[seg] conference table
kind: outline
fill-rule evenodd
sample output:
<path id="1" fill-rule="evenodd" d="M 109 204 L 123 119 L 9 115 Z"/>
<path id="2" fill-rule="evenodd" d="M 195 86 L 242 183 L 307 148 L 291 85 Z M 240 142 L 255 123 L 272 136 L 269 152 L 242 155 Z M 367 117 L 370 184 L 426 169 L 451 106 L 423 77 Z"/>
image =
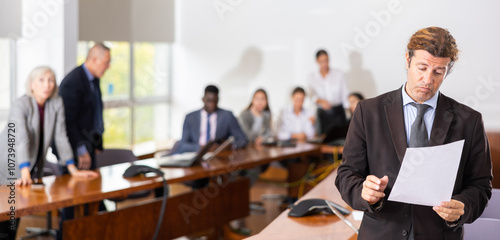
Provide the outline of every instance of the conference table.
<path id="1" fill-rule="evenodd" d="M 282 213 L 272 222 L 258 234 L 246 239 L 251 240 L 279 240 L 308 239 L 312 240 L 317 239 L 322 239 L 326 240 L 331 239 L 339 240 L 356 239 L 357 235 L 352 229 L 337 216 L 328 214 L 315 215 L 297 218 L 293 217 L 288 217 L 289 208 Z M 311 190 L 296 202 L 298 203 L 306 199 L 310 199 L 317 198 L 330 200 L 350 210 L 352 210 L 341 198 L 340 194 L 334 184 L 334 181 L 337 175 L 337 171 L 335 170 L 330 174 Z M 359 229 L 361 221 L 354 220 L 352 211 L 351 214 L 345 217 Z"/>
<path id="2" fill-rule="evenodd" d="M 150 174 L 126 179 L 121 175 L 131 165 L 145 165 L 158 168 L 157 159 L 148 159 L 129 163 L 125 163 L 104 167 L 97 170 L 100 174 L 98 178 L 89 180 L 73 178 L 68 175 L 43 177 L 44 186 L 42 188 L 28 187 L 15 187 L 15 205 L 6 204 L 11 192 L 8 186 L 0 186 L 0 221 L 9 220 L 10 207 L 15 206 L 15 218 L 71 206 L 75 206 L 75 219 L 64 222 L 64 239 L 147 239 L 152 237 L 158 218 L 162 199 L 155 199 L 111 212 L 98 212 L 98 204 L 101 200 L 113 198 L 122 198 L 133 192 L 163 187 L 162 177 Z M 229 180 L 229 173 L 243 169 L 251 168 L 275 161 L 321 155 L 321 146 L 304 143 L 293 147 L 250 147 L 245 149 L 221 152 L 218 156 L 208 161 L 186 168 L 160 168 L 164 175 L 167 184 L 178 183 L 205 178 L 213 179 L 208 187 L 175 196 L 169 196 L 160 234 L 158 239 L 170 239 L 210 228 L 221 228 L 223 224 L 249 215 L 249 180 L 245 178 Z"/>

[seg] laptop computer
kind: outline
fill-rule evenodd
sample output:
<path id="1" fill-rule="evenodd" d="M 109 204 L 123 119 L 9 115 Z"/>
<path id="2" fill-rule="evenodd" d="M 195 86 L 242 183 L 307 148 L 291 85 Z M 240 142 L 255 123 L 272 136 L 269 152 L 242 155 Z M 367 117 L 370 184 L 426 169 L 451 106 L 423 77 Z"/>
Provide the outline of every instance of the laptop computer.
<path id="1" fill-rule="evenodd" d="M 207 153 L 216 142 L 210 141 L 201 149 L 197 152 L 187 152 L 179 154 L 169 155 L 163 155 L 157 156 L 157 162 L 160 167 L 189 167 L 197 162 L 201 162 L 203 160 L 203 156 Z"/>
<path id="2" fill-rule="evenodd" d="M 231 136 L 220 145 L 212 152 L 209 152 L 205 154 L 202 156 L 202 160 L 207 161 L 217 156 L 220 152 L 228 147 L 234 143 L 235 138 L 232 136 Z"/>

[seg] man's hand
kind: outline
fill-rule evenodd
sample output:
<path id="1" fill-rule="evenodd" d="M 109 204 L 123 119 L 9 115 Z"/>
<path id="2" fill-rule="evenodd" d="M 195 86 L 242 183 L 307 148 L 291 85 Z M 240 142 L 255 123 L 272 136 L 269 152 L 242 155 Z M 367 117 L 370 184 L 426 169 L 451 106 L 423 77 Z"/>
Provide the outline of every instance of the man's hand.
<path id="1" fill-rule="evenodd" d="M 454 222 L 458 220 L 464 213 L 464 204 L 461 202 L 457 200 L 452 199 L 451 201 L 443 202 L 442 202 L 440 206 L 434 206 L 433 209 L 438 215 L 446 221 L 450 222 Z"/>
<path id="2" fill-rule="evenodd" d="M 261 145 L 263 143 L 264 139 L 263 138 L 259 136 L 259 137 L 256 138 L 254 142 L 254 145 L 257 146 Z"/>
<path id="3" fill-rule="evenodd" d="M 89 153 L 86 153 L 78 157 L 78 168 L 83 170 L 87 170 L 90 169 L 91 163 L 91 159 Z"/>
<path id="4" fill-rule="evenodd" d="M 317 105 L 318 103 L 322 109 L 327 110 L 331 108 L 330 104 L 327 101 L 323 99 L 318 99 L 317 101 Z"/>
<path id="5" fill-rule="evenodd" d="M 31 178 L 30 171 L 29 167 L 25 167 L 21 169 L 21 178 L 16 181 L 16 185 L 23 186 L 27 186 L 31 184 L 33 182 Z"/>
<path id="6" fill-rule="evenodd" d="M 363 199 L 367 201 L 370 205 L 372 205 L 376 203 L 381 199 L 386 196 L 385 195 L 384 191 L 388 183 L 388 176 L 384 176 L 383 178 L 379 178 L 373 175 L 369 175 L 363 183 L 363 187 L 361 195 Z"/>
<path id="7" fill-rule="evenodd" d="M 292 139 L 296 139 L 299 142 L 305 142 L 307 139 L 307 135 L 304 133 L 295 133 L 297 134 L 292 134 L 291 137 Z"/>

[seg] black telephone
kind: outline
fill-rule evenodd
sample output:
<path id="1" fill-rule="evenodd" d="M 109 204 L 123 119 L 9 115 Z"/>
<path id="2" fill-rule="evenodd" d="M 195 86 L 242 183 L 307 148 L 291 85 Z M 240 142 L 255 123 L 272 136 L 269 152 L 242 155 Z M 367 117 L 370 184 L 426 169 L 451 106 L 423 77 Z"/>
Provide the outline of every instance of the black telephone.
<path id="1" fill-rule="evenodd" d="M 164 176 L 164 173 L 158 169 L 143 165 L 132 165 L 128 168 L 127 168 L 123 174 L 123 177 L 133 177 L 137 176 L 141 174 L 145 174 L 151 172 L 158 174 L 160 176 Z"/>

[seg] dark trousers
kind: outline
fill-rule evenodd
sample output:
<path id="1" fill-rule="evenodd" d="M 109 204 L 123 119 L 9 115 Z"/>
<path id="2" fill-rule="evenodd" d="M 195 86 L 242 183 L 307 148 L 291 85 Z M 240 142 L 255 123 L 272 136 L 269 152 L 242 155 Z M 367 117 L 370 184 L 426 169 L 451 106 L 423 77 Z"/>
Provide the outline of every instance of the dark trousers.
<path id="1" fill-rule="evenodd" d="M 329 129 L 333 127 L 338 127 L 347 125 L 347 120 L 346 116 L 345 111 L 342 105 L 336 105 L 327 110 L 320 108 L 317 109 L 317 113 L 316 130 L 319 135 L 321 135 L 328 132 Z"/>
<path id="2" fill-rule="evenodd" d="M 9 221 L 0 222 L 0 239 L 11 240 L 15 240 L 16 238 L 17 228 L 19 224 L 19 219 L 18 217 L 15 221 L 15 229 L 12 229 L 11 226 L 11 222 Z"/>

